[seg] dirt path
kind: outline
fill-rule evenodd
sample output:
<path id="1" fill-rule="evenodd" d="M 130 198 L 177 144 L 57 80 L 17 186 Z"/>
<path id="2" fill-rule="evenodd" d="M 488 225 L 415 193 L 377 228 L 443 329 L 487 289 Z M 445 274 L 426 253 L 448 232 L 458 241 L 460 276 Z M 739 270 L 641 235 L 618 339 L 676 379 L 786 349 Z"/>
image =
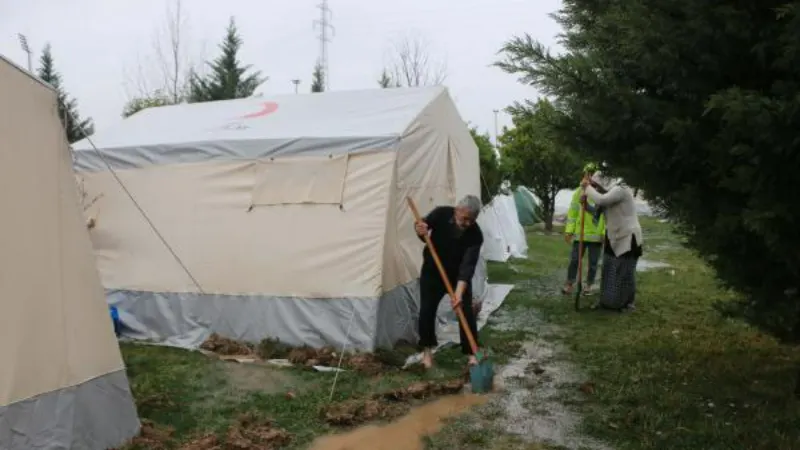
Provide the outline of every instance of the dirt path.
<path id="1" fill-rule="evenodd" d="M 496 387 L 498 391 L 487 404 L 476 408 L 467 414 L 460 425 L 449 427 L 436 436 L 434 448 L 438 450 L 454 445 L 466 448 L 537 448 L 542 444 L 569 449 L 611 450 L 609 446 L 583 435 L 580 430 L 581 417 L 575 406 L 587 394 L 580 391 L 591 391 L 593 387 L 579 368 L 570 362 L 568 353 L 562 344 L 563 330 L 541 319 L 538 311 L 527 306 L 505 305 L 490 318 L 488 325 L 492 330 L 513 332 L 523 330 L 529 333 L 517 356 L 504 366 L 497 369 Z M 515 281 L 516 295 L 546 298 L 550 301 L 558 301 L 557 288 L 563 275 L 560 271 L 550 276 L 535 276 L 523 281 Z M 494 438 L 484 442 L 471 429 L 509 440 L 508 444 L 497 445 Z M 512 265 L 510 270 L 523 274 L 525 268 L 517 268 Z M 465 441 L 464 434 L 470 435 Z"/>
<path id="2" fill-rule="evenodd" d="M 580 415 L 564 403 L 564 398 L 579 394 L 578 387 L 585 390 L 592 389 L 578 369 L 567 360 L 567 352 L 555 341 L 557 329 L 536 319 L 539 323 L 535 326 L 544 334 L 524 343 L 520 355 L 502 368 L 498 375 L 498 380 L 503 392 L 496 400 L 504 412 L 499 425 L 504 432 L 515 436 L 528 443 L 545 443 L 571 449 L 584 449 L 611 450 L 608 446 L 580 434 L 578 427 L 580 423 Z"/>

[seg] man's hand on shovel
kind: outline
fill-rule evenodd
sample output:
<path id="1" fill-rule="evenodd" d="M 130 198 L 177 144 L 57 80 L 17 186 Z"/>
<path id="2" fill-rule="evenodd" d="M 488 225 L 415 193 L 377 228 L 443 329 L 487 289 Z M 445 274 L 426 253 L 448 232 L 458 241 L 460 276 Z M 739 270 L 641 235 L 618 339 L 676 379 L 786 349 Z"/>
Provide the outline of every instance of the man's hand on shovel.
<path id="1" fill-rule="evenodd" d="M 458 281 L 454 294 L 455 298 L 451 299 L 451 305 L 453 309 L 454 309 L 461 305 L 463 295 L 468 285 L 463 281 Z"/>
<path id="2" fill-rule="evenodd" d="M 461 305 L 462 301 L 459 295 L 455 299 L 451 299 L 451 307 L 454 309 Z"/>

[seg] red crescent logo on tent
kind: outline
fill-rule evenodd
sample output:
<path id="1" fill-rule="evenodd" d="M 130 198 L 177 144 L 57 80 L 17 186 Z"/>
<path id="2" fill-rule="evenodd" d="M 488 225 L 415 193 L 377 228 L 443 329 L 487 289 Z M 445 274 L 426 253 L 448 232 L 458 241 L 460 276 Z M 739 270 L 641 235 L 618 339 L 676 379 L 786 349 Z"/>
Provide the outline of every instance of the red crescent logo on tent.
<path id="1" fill-rule="evenodd" d="M 261 117 L 265 116 L 274 112 L 278 109 L 278 104 L 274 102 L 264 102 L 262 105 L 262 109 L 258 111 L 242 116 L 242 118 L 252 118 Z"/>

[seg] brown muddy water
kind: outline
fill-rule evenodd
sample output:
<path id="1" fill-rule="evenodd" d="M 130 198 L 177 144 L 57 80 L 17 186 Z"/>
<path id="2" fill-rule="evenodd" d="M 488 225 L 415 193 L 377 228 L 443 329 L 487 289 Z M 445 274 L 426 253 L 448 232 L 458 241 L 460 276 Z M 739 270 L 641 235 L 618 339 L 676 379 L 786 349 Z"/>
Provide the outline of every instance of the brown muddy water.
<path id="1" fill-rule="evenodd" d="M 311 450 L 424 450 L 423 437 L 436 433 L 445 425 L 447 419 L 465 412 L 471 408 L 486 403 L 489 399 L 489 395 L 461 394 L 452 396 L 443 397 L 429 403 L 415 407 L 406 415 L 396 421 L 383 425 L 370 425 L 357 428 L 350 432 L 322 437 L 314 441 L 310 447 Z"/>

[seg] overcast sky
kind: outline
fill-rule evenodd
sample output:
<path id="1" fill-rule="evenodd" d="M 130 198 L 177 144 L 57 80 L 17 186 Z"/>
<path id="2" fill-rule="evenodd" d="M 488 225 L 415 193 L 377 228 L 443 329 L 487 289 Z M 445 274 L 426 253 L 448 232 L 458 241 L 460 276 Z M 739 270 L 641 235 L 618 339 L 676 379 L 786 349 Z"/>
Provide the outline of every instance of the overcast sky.
<path id="1" fill-rule="evenodd" d="M 330 90 L 373 88 L 388 57 L 391 40 L 407 34 L 421 36 L 429 42 L 431 55 L 447 61 L 447 84 L 462 116 L 486 132 L 494 132 L 493 109 L 501 110 L 513 101 L 537 97 L 537 91 L 489 64 L 497 60 L 496 53 L 506 39 L 527 32 L 548 45 L 554 45 L 559 28 L 548 15 L 560 7 L 560 0 L 328 0 L 336 33 L 329 45 Z M 56 66 L 70 95 L 78 100 L 81 114 L 94 119 L 98 130 L 120 121 L 120 111 L 142 77 L 152 80 L 157 73 L 154 58 L 154 39 L 166 26 L 168 6 L 175 0 L 0 0 L 0 53 L 25 68 L 28 58 L 21 48 L 16 33 L 25 34 L 34 53 L 34 69 L 38 64 L 38 56 L 45 43 L 51 43 Z M 294 92 L 293 79 L 302 79 L 301 91 L 309 91 L 312 68 L 320 51 L 312 21 L 319 18 L 318 0 L 183 0 L 188 44 L 184 51 L 196 59 L 215 57 L 230 16 L 234 16 L 244 43 L 240 56 L 241 60 L 261 70 L 269 79 L 258 91 L 265 95 Z M 501 111 L 499 119 L 501 127 L 510 122 Z"/>

